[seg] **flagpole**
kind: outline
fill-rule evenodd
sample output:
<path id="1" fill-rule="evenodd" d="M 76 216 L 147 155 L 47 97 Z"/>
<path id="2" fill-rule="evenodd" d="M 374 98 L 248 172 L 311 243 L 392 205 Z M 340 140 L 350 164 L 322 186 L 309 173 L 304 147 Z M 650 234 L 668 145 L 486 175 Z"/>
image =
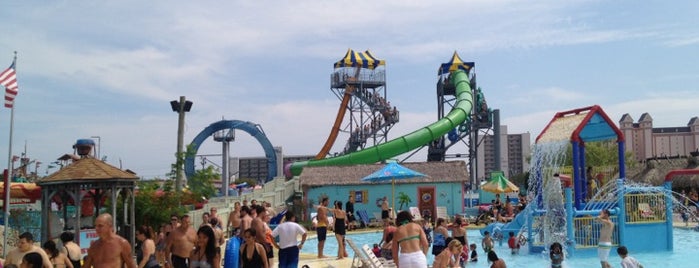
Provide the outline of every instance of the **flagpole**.
<path id="1" fill-rule="evenodd" d="M 4 215 L 3 220 L 4 224 L 3 245 L 3 257 L 7 258 L 7 244 L 9 232 L 9 218 L 10 192 L 10 188 L 11 180 L 13 172 L 11 164 L 12 162 L 12 155 L 13 133 L 14 111 L 14 106 L 13 104 L 11 109 L 10 126 L 9 135 L 8 158 L 8 170 L 4 185 Z M 16 71 L 16 66 L 17 52 L 15 51 L 13 62 Z"/>
<path id="2" fill-rule="evenodd" d="M 10 195 L 11 179 L 13 175 L 13 169 L 11 165 L 12 152 L 13 134 L 14 110 L 14 106 L 11 110 L 10 127 L 9 135 L 8 158 L 8 169 L 6 181 L 4 185 L 4 227 L 3 252 L 3 256 L 6 256 L 7 248 L 7 243 L 9 232 L 9 220 L 10 212 L 9 208 L 10 202 Z"/>

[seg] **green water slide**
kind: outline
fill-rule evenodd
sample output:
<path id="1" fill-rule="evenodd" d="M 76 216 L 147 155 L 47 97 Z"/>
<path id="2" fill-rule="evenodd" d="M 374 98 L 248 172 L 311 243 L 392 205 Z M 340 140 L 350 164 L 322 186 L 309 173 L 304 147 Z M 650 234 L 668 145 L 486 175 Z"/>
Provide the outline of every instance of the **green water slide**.
<path id="1" fill-rule="evenodd" d="M 458 70 L 451 73 L 450 77 L 450 81 L 455 87 L 456 103 L 451 110 L 445 117 L 429 125 L 410 133 L 387 142 L 370 147 L 363 150 L 340 156 L 316 160 L 301 161 L 292 163 L 290 167 L 290 173 L 294 176 L 298 176 L 304 167 L 309 166 L 334 166 L 345 165 L 368 164 L 379 162 L 411 151 L 428 144 L 442 137 L 452 129 L 456 128 L 467 120 L 472 110 L 473 103 L 472 92 L 469 79 L 467 73 L 462 70 Z"/>

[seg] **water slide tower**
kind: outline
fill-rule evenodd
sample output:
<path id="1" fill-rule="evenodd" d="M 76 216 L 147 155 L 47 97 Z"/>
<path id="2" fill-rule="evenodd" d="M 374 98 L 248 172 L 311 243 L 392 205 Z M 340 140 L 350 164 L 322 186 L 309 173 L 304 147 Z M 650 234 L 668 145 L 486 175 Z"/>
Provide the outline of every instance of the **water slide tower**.
<path id="1" fill-rule="evenodd" d="M 332 147 L 340 133 L 345 133 L 349 136 L 342 151 L 331 153 L 334 155 L 351 153 L 387 141 L 388 132 L 399 119 L 398 111 L 387 99 L 385 67 L 385 61 L 375 58 L 369 51 L 359 52 L 349 49 L 343 58 L 334 64 L 334 70 L 330 77 L 331 91 L 342 101 L 330 134 L 320 152 L 316 155 L 316 159 L 322 159 L 328 156 Z"/>

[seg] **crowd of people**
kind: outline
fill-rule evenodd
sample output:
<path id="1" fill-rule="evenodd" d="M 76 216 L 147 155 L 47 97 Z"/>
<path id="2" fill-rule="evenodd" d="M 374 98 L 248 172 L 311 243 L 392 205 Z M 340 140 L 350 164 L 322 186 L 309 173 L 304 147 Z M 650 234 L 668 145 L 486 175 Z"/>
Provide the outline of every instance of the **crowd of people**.
<path id="1" fill-rule="evenodd" d="M 479 206 L 479 214 L 477 218 L 477 223 L 483 222 L 488 223 L 493 221 L 506 223 L 514 219 L 516 215 L 525 209 L 528 203 L 526 195 L 522 194 L 518 194 L 518 201 L 515 205 L 510 196 L 506 196 L 504 204 L 501 200 L 500 194 L 496 194 L 494 199 L 490 201 L 492 203 Z"/>
<path id="2" fill-rule="evenodd" d="M 270 219 L 274 212 L 267 203 L 258 205 L 254 200 L 250 204 L 235 202 L 234 210 L 230 212 L 225 229 L 215 207 L 202 215 L 202 223 L 195 232 L 189 215 L 172 215 L 171 223 L 161 226 L 160 232 L 156 234 L 150 226 L 142 226 L 136 229 L 136 261 L 132 257 L 131 246 L 126 240 L 115 233 L 112 216 L 108 214 L 100 214 L 95 221 L 95 232 L 99 238 L 90 245 L 82 267 L 96 267 L 181 268 L 185 267 L 220 268 L 222 264 L 221 247 L 225 246 L 224 233 L 242 240 L 239 253 L 240 267 L 274 267 L 274 248 L 278 249 L 278 267 L 298 267 L 299 254 L 307 238 L 307 230 L 297 223 L 294 213 L 286 213 L 282 222 L 275 228 L 270 228 Z M 392 261 L 401 267 L 427 267 L 427 254 L 434 254 L 433 268 L 462 267 L 466 263 L 479 261 L 476 243 L 469 242 L 466 230 L 468 223 L 463 217 L 457 215 L 452 222 L 442 218 L 437 218 L 433 227 L 429 217 L 414 220 L 410 211 L 400 211 L 393 219 L 386 197 L 380 203 L 384 226 L 381 241 L 374 245 L 373 252 L 377 257 Z M 63 246 L 59 248 L 53 240 L 46 241 L 42 247 L 35 246 L 32 233 L 21 233 L 17 248 L 10 251 L 3 262 L 5 267 L 81 267 L 81 251 L 71 232 L 64 232 L 60 237 Z M 348 258 L 345 242 L 346 231 L 351 228 L 354 217 L 354 201 L 352 197 L 344 206 L 342 201 L 336 201 L 329 208 L 329 199 L 324 196 L 316 207 L 318 222 L 316 228 L 318 243 L 317 258 L 326 258 L 324 251 L 328 228 L 332 226 L 338 247 L 336 259 Z M 598 253 L 602 268 L 611 268 L 608 260 L 611 249 L 614 224 L 609 218 L 610 212 L 604 209 L 596 219 L 601 224 Z M 506 267 L 505 261 L 496 255 L 494 238 L 486 231 L 479 244 L 490 266 L 496 268 Z M 551 267 L 560 268 L 565 258 L 563 246 L 559 243 L 552 243 L 548 249 Z M 616 249 L 624 267 L 642 267 L 638 261 L 629 255 L 627 247 L 621 246 Z M 512 254 L 518 254 L 520 245 L 514 233 L 509 232 L 508 246 Z M 498 195 L 493 203 L 493 210 L 502 209 Z M 504 211 L 510 202 L 506 199 Z"/>
<path id="3" fill-rule="evenodd" d="M 431 266 L 436 268 L 453 267 L 463 267 L 468 262 L 478 262 L 477 243 L 469 243 L 466 233 L 466 228 L 468 224 L 464 218 L 456 216 L 453 222 L 449 224 L 445 218 L 437 218 L 435 226 L 431 225 L 429 218 L 414 220 L 412 214 L 408 211 L 401 211 L 396 216 L 394 221 L 385 220 L 381 242 L 375 244 L 372 251 L 377 257 L 392 261 L 400 267 L 427 267 L 427 254 L 434 254 L 434 260 Z M 493 250 L 494 242 L 487 232 L 480 244 L 492 267 L 500 268 L 505 266 L 504 260 L 499 259 Z"/>
<path id="4" fill-rule="evenodd" d="M 384 126 L 396 123 L 399 119 L 399 115 L 396 107 L 390 105 L 392 104 L 379 94 L 367 89 L 359 89 L 354 93 L 364 100 L 371 107 L 375 115 L 371 122 L 362 126 L 356 125 L 352 132 L 349 141 L 344 150 L 346 153 L 354 145 L 358 145 L 362 143 Z"/>

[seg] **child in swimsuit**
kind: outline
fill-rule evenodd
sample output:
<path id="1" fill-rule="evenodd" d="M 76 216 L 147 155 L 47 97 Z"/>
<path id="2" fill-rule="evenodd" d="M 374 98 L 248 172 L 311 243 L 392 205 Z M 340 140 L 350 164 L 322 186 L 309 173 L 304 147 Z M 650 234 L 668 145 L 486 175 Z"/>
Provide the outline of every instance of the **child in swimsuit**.
<path id="1" fill-rule="evenodd" d="M 554 242 L 550 247 L 551 268 L 560 268 L 562 267 L 562 263 L 564 259 L 564 255 L 562 251 L 562 246 L 559 242 Z"/>
<path id="2" fill-rule="evenodd" d="M 485 254 L 486 253 L 490 252 L 493 248 L 494 244 L 494 242 L 491 237 L 489 232 L 487 231 L 484 232 L 484 237 L 482 241 L 482 246 L 484 250 Z"/>

